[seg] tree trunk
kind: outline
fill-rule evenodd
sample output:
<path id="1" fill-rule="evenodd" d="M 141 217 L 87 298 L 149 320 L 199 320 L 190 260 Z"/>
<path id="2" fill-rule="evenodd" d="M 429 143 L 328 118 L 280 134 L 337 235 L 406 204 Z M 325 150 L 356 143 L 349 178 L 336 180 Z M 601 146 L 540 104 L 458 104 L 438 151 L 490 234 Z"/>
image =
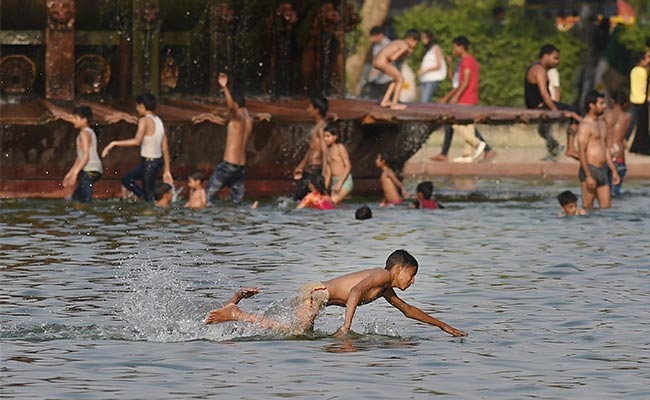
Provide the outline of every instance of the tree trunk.
<path id="1" fill-rule="evenodd" d="M 390 4 L 390 0 L 365 0 L 360 12 L 361 16 L 361 26 L 362 35 L 359 39 L 356 47 L 356 51 L 347 58 L 346 63 L 346 76 L 347 74 L 346 84 L 348 92 L 358 96 L 359 89 L 358 85 L 367 55 L 371 45 L 369 38 L 369 32 L 372 27 L 383 24 L 386 18 Z"/>

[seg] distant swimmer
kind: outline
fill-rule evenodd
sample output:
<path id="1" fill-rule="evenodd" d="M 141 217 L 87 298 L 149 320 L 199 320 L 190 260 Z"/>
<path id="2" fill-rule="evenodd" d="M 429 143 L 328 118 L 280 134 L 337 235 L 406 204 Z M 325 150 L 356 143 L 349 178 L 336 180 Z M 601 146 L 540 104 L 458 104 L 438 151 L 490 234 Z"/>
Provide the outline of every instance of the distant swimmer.
<path id="1" fill-rule="evenodd" d="M 611 208 L 611 191 L 609 177 L 610 171 L 612 176 L 612 183 L 617 186 L 620 182 L 620 178 L 612 159 L 610 151 L 606 143 L 606 124 L 601 118 L 606 108 L 603 94 L 592 89 L 585 97 L 585 109 L 589 111 L 579 124 L 577 135 L 578 139 L 578 147 L 580 166 L 578 175 L 581 182 L 581 190 L 583 207 L 588 209 L 594 207 L 594 200 L 598 200 L 600 208 Z"/>
<path id="2" fill-rule="evenodd" d="M 310 192 L 305 196 L 303 198 L 296 208 L 298 209 L 309 208 L 324 210 L 329 210 L 334 209 L 334 204 L 326 189 L 324 176 L 320 175 L 312 175 L 310 177 L 310 181 L 308 185 Z"/>
<path id="3" fill-rule="evenodd" d="M 187 185 L 190 191 L 188 200 L 184 206 L 185 208 L 189 208 L 200 209 L 205 208 L 207 204 L 207 198 L 205 189 L 203 187 L 203 183 L 205 179 L 201 172 L 196 172 L 188 177 Z"/>
<path id="4" fill-rule="evenodd" d="M 395 173 L 390 167 L 388 163 L 386 154 L 381 153 L 377 155 L 375 162 L 376 166 L 382 171 L 380 177 L 380 182 L 384 195 L 384 196 L 379 206 L 383 208 L 384 207 L 403 203 L 403 198 L 408 198 L 409 194 Z"/>
<path id="5" fill-rule="evenodd" d="M 576 196 L 572 191 L 567 190 L 560 193 L 557 197 L 560 205 L 561 211 L 559 217 L 582 215 L 587 215 L 586 210 L 579 208 L 577 204 L 578 200 Z"/>
<path id="6" fill-rule="evenodd" d="M 339 134 L 336 128 L 332 124 L 328 124 L 323 130 L 323 140 L 327 149 L 325 155 L 326 162 L 325 169 L 325 183 L 326 187 L 331 187 L 332 199 L 335 205 L 341 203 L 353 189 L 353 180 L 351 172 L 351 165 L 348 151 L 344 145 L 339 142 Z"/>
<path id="7" fill-rule="evenodd" d="M 400 94 L 404 83 L 404 77 L 399 70 L 393 63 L 411 54 L 420 40 L 420 34 L 416 29 L 411 29 L 406 32 L 404 39 L 395 40 L 381 49 L 373 61 L 373 67 L 391 77 L 393 80 L 388 87 L 380 104 L 383 107 L 390 107 L 391 109 L 402 110 L 406 108 L 406 105 L 398 103 Z"/>
<path id="8" fill-rule="evenodd" d="M 221 308 L 209 312 L 204 321 L 207 325 L 229 321 L 239 321 L 248 322 L 269 329 L 276 329 L 294 334 L 301 334 L 313 328 L 314 322 L 320 311 L 327 306 L 338 306 L 346 308 L 344 322 L 334 335 L 340 337 L 349 333 L 356 310 L 358 306 L 370 303 L 382 297 L 409 318 L 435 326 L 454 336 L 467 336 L 465 333 L 433 317 L 416 307 L 408 304 L 396 295 L 394 288 L 404 291 L 414 283 L 418 267 L 418 261 L 405 250 L 396 250 L 388 257 L 385 268 L 374 268 L 351 273 L 327 281 L 310 283 L 301 287 L 294 301 L 296 322 L 292 323 L 282 322 L 271 318 L 242 311 L 237 305 L 241 299 L 249 297 L 259 292 L 257 288 L 242 289 Z"/>

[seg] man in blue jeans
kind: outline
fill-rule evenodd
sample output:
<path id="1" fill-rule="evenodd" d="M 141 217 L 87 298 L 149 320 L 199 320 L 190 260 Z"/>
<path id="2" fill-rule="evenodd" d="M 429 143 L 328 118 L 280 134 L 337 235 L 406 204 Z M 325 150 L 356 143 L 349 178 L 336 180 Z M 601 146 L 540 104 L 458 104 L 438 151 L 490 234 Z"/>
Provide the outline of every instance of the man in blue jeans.
<path id="1" fill-rule="evenodd" d="M 227 124 L 227 134 L 223 160 L 216 167 L 208 182 L 206 194 L 208 205 L 210 205 L 215 194 L 224 187 L 229 187 L 233 204 L 239 204 L 244 197 L 245 185 L 246 144 L 252 132 L 253 120 L 245 105 L 245 97 L 239 94 L 233 97 L 228 87 L 228 76 L 223 73 L 219 73 L 218 82 L 224 94 L 230 118 Z M 194 118 L 192 122 L 197 123 L 207 121 L 223 125 L 225 121 L 215 114 L 205 113 Z"/>
<path id="2" fill-rule="evenodd" d="M 146 201 L 154 201 L 155 181 L 160 171 L 164 166 L 163 181 L 173 186 L 173 179 L 170 169 L 170 158 L 167 138 L 162 121 L 154 112 L 157 104 L 156 99 L 151 93 L 145 93 L 136 97 L 136 109 L 140 118 L 124 113 L 118 113 L 106 118 L 110 122 L 116 122 L 123 119 L 128 122 L 137 123 L 138 127 L 135 136 L 131 139 L 113 141 L 102 151 L 102 157 L 106 157 L 113 147 L 131 147 L 140 146 L 140 152 L 141 160 L 139 164 L 122 178 L 122 183 L 125 188 Z M 142 180 L 142 187 L 137 184 L 136 180 Z"/>

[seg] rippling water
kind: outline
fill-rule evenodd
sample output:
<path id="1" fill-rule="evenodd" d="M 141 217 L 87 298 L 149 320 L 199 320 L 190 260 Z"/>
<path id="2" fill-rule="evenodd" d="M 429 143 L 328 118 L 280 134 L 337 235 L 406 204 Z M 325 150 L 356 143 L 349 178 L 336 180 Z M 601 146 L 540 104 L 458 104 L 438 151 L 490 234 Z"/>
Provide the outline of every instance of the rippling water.
<path id="1" fill-rule="evenodd" d="M 6 398 L 297 398 L 386 398 L 541 399 L 650 399 L 650 243 L 650 188 L 647 182 L 625 182 L 627 191 L 612 210 L 597 211 L 586 217 L 558 219 L 557 192 L 569 188 L 577 191 L 574 183 L 480 181 L 464 183 L 443 184 L 440 196 L 448 209 L 432 212 L 399 208 L 379 210 L 371 198 L 375 218 L 359 223 L 352 215 L 363 199 L 352 199 L 345 208 L 329 212 L 293 211 L 286 198 L 265 202 L 256 210 L 221 207 L 199 211 L 180 209 L 154 210 L 139 204 L 100 200 L 85 208 L 51 200 L 0 200 L 1 397 Z M 288 299 L 299 285 L 364 268 L 382 266 L 388 254 L 396 248 L 407 248 L 421 263 L 415 285 L 398 296 L 469 334 L 465 339 L 453 338 L 435 328 L 407 319 L 382 300 L 358 309 L 351 338 L 343 340 L 330 337 L 343 321 L 343 308 L 329 308 L 317 319 L 315 333 L 302 337 L 283 337 L 242 324 L 231 323 L 207 327 L 200 322 L 208 311 L 230 297 L 236 287 L 258 285 L 263 292 L 241 302 L 242 309 L 282 317 L 288 315 Z"/>

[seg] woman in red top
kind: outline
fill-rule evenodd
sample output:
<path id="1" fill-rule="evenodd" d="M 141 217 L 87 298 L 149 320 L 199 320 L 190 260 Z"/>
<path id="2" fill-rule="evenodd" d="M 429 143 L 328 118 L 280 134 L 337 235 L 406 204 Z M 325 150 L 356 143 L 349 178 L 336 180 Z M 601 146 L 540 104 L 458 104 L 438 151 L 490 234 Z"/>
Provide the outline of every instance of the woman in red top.
<path id="1" fill-rule="evenodd" d="M 312 175 L 308 184 L 310 191 L 303 199 L 296 208 L 298 209 L 307 208 L 311 208 L 323 210 L 330 210 L 334 208 L 332 200 L 326 190 L 324 177 L 321 175 Z"/>

